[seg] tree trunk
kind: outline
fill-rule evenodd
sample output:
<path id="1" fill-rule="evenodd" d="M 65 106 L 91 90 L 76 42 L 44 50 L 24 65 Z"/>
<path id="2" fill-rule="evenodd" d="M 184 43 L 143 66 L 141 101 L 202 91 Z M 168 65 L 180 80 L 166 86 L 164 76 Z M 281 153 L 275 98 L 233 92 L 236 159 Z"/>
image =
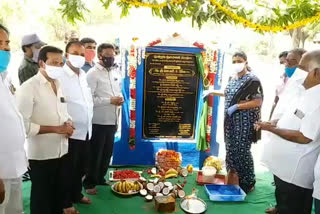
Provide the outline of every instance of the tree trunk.
<path id="1" fill-rule="evenodd" d="M 292 44 L 293 48 L 298 48 L 300 47 L 301 39 L 301 28 L 299 28 L 292 30 L 292 33 L 290 34 L 292 39 Z"/>

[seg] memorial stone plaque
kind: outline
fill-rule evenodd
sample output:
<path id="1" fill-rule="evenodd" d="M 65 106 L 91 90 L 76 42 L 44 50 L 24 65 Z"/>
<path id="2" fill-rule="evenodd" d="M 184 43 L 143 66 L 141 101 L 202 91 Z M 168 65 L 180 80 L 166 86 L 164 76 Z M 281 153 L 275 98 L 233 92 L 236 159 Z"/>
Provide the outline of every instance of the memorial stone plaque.
<path id="1" fill-rule="evenodd" d="M 150 52 L 146 54 L 145 62 L 144 83 L 143 123 L 143 138 L 147 139 L 158 138 L 169 138 L 194 139 L 195 135 L 196 118 L 199 81 L 199 74 L 197 67 L 196 57 L 194 54 L 158 53 Z"/>

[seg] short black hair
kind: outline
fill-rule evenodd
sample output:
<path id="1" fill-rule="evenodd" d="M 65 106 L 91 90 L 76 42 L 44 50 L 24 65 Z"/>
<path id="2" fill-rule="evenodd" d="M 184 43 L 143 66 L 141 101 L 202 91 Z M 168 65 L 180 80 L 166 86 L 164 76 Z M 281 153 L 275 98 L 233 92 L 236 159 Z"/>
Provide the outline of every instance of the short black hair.
<path id="1" fill-rule="evenodd" d="M 286 58 L 289 52 L 288 51 L 284 51 L 280 53 L 278 58 L 286 57 L 284 58 Z"/>
<path id="2" fill-rule="evenodd" d="M 52 46 L 46 46 L 42 47 L 39 53 L 38 62 L 41 60 L 45 62 L 46 62 L 48 58 L 47 55 L 49 53 L 58 53 L 63 54 L 63 51 L 60 49 L 56 47 Z"/>
<path id="3" fill-rule="evenodd" d="M 80 43 L 81 42 L 83 44 L 89 43 L 93 43 L 97 44 L 95 40 L 91 38 L 86 38 L 88 37 L 81 39 Z"/>
<path id="4" fill-rule="evenodd" d="M 1 29 L 7 33 L 9 36 L 9 31 L 4 25 L 0 24 L 0 29 Z"/>
<path id="5" fill-rule="evenodd" d="M 232 58 L 235 57 L 239 57 L 245 60 L 246 62 L 247 60 L 247 54 L 246 56 L 245 52 L 241 51 L 238 51 L 234 53 L 232 57 Z"/>
<path id="6" fill-rule="evenodd" d="M 68 42 L 67 46 L 66 44 L 65 52 L 68 53 L 69 48 L 73 45 L 84 46 L 84 44 L 82 42 L 78 41 L 72 41 Z"/>
<path id="7" fill-rule="evenodd" d="M 107 43 L 103 43 L 99 45 L 97 50 L 98 54 L 101 54 L 104 49 L 111 49 L 115 50 L 115 47 L 111 44 Z"/>
<path id="8" fill-rule="evenodd" d="M 28 45 L 23 45 L 22 48 L 23 52 L 26 53 L 26 49 L 24 48 L 29 48 L 34 44 L 30 44 Z"/>

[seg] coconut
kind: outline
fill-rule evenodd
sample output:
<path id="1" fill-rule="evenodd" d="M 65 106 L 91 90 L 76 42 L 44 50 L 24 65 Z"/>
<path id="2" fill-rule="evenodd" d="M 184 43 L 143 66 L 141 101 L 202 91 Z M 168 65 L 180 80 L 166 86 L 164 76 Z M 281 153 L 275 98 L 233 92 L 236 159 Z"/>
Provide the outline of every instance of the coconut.
<path id="1" fill-rule="evenodd" d="M 175 189 L 183 189 L 183 188 L 180 184 L 176 184 L 177 188 Z"/>
<path id="2" fill-rule="evenodd" d="M 146 196 L 148 192 L 147 191 L 146 189 L 141 189 L 140 192 L 141 197 L 142 196 Z"/>
<path id="3" fill-rule="evenodd" d="M 152 195 L 148 195 L 145 197 L 146 201 L 152 201 L 153 200 L 153 196 Z"/>
<path id="4" fill-rule="evenodd" d="M 164 185 L 168 187 L 173 185 L 172 184 L 171 182 L 170 182 L 165 182 Z"/>
<path id="5" fill-rule="evenodd" d="M 180 198 L 184 198 L 185 196 L 185 192 L 183 190 L 179 190 L 178 193 L 178 197 Z"/>
<path id="6" fill-rule="evenodd" d="M 154 189 L 154 184 L 152 183 L 148 183 L 147 186 L 147 190 L 149 191 L 153 191 Z"/>
<path id="7" fill-rule="evenodd" d="M 163 182 L 159 182 L 158 185 L 159 185 L 161 189 L 163 189 L 165 185 L 164 184 Z"/>
<path id="8" fill-rule="evenodd" d="M 155 185 L 153 189 L 154 192 L 156 193 L 160 193 L 161 191 L 161 187 L 159 185 Z"/>
<path id="9" fill-rule="evenodd" d="M 160 196 L 165 196 L 161 193 L 157 193 L 156 195 L 157 197 Z"/>
<path id="10" fill-rule="evenodd" d="M 188 170 L 184 168 L 183 167 L 180 171 L 181 176 L 186 177 L 188 176 Z"/>
<path id="11" fill-rule="evenodd" d="M 153 183 L 156 184 L 159 182 L 159 178 L 155 178 L 157 179 L 154 179 Z"/>
<path id="12" fill-rule="evenodd" d="M 143 177 L 140 177 L 139 180 L 141 182 L 143 183 L 148 181 Z"/>
<path id="13" fill-rule="evenodd" d="M 163 195 L 167 195 L 171 192 L 170 191 L 168 187 L 165 187 L 165 189 L 164 187 L 162 191 Z"/>
<path id="14" fill-rule="evenodd" d="M 157 169 L 156 168 L 152 168 L 151 171 L 152 174 L 157 174 Z"/>

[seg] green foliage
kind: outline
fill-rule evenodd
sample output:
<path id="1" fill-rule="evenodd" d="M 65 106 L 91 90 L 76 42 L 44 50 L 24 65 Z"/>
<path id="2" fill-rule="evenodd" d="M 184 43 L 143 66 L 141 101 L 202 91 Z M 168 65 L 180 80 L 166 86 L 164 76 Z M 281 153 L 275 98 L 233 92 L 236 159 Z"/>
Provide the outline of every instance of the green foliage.
<path id="1" fill-rule="evenodd" d="M 320 5 L 318 0 L 275 0 L 276 4 L 274 5 L 270 5 L 270 1 L 266 0 L 255 0 L 254 3 L 257 9 L 263 9 L 267 12 L 268 16 L 260 16 L 260 14 L 255 14 L 255 10 L 249 10 L 242 6 L 232 6 L 229 0 L 221 0 L 218 2 L 225 7 L 230 9 L 239 16 L 264 25 L 279 26 L 284 26 L 312 16 L 320 11 Z M 200 29 L 205 22 L 214 22 L 219 24 L 224 23 L 232 23 L 236 24 L 238 23 L 211 4 L 209 0 L 187 0 L 183 3 L 178 5 L 170 3 L 171 1 L 167 0 L 168 4 L 167 6 L 160 9 L 156 8 L 151 8 L 152 14 L 154 16 L 165 19 L 167 21 L 180 21 L 185 18 L 191 18 L 193 26 L 197 25 Z M 73 23 L 77 20 L 84 21 L 84 12 L 89 12 L 82 0 L 61 0 L 60 4 L 62 7 L 61 11 L 68 20 Z M 119 0 L 100 0 L 103 7 L 107 10 L 113 2 L 116 2 L 117 6 L 121 8 L 121 17 L 129 16 L 130 9 L 134 6 Z M 151 3 L 158 4 L 157 0 L 150 0 Z M 141 2 L 146 2 L 142 0 L 137 0 Z"/>
<path id="2" fill-rule="evenodd" d="M 60 0 L 59 4 L 60 4 L 62 8 L 58 9 L 63 15 L 70 23 L 75 24 L 76 22 L 76 20 L 85 21 L 84 14 L 85 12 L 89 12 L 89 11 L 86 7 L 84 2 L 81 0 Z"/>

